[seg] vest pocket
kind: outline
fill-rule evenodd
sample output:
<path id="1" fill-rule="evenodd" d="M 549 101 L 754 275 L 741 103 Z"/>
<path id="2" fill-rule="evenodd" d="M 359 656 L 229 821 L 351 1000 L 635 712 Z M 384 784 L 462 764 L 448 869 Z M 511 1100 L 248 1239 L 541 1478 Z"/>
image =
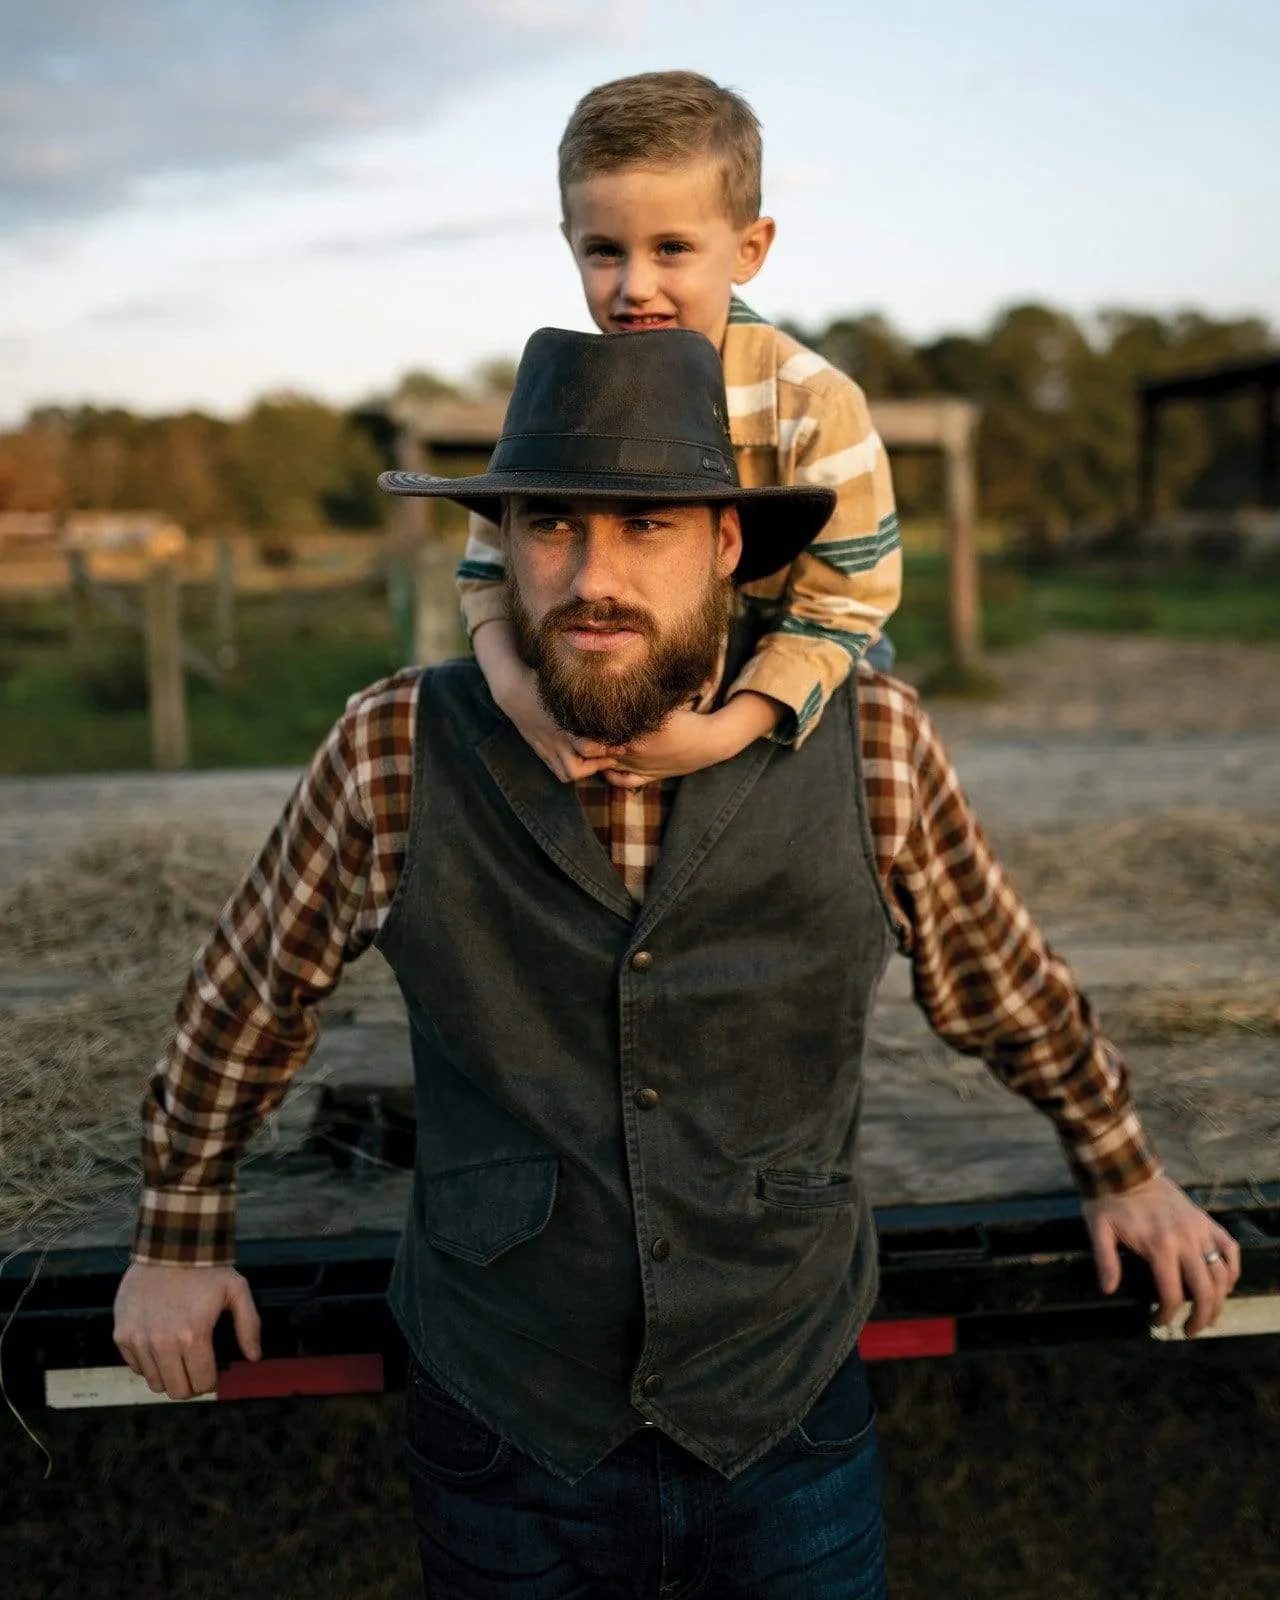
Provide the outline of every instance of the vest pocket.
<path id="1" fill-rule="evenodd" d="M 424 1180 L 424 1220 L 429 1243 L 447 1254 L 483 1267 L 520 1243 L 540 1233 L 550 1218 L 557 1186 L 558 1162 L 554 1155 L 506 1159 L 433 1175 Z"/>
<path id="2" fill-rule="evenodd" d="M 855 1179 L 849 1174 L 837 1172 L 809 1172 L 793 1170 L 767 1169 L 757 1173 L 757 1197 L 768 1204 L 799 1209 L 825 1208 L 851 1205 L 857 1198 L 858 1191 Z"/>

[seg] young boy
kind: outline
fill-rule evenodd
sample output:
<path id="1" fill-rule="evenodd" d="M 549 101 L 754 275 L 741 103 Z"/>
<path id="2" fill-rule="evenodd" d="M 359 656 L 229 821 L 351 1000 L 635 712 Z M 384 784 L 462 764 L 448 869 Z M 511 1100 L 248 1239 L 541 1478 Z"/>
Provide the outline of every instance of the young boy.
<path id="1" fill-rule="evenodd" d="M 822 483 L 838 490 L 837 507 L 825 529 L 789 568 L 743 589 L 744 600 L 763 612 L 768 629 L 719 710 L 708 716 L 676 711 L 656 733 L 617 751 L 572 738 L 551 719 L 538 698 L 533 673 L 520 660 L 507 619 L 500 535 L 475 515 L 457 581 L 474 652 L 498 705 L 557 776 L 569 782 L 602 770 L 622 788 L 679 776 L 734 756 L 762 735 L 799 747 L 855 661 L 877 640 L 901 593 L 901 553 L 888 464 L 859 386 L 831 365 L 752 313 L 733 293 L 761 270 L 776 232 L 773 220 L 760 215 L 761 138 L 757 120 L 744 99 L 696 73 L 677 71 L 635 75 L 593 89 L 575 107 L 558 150 L 563 231 L 580 273 L 591 318 L 604 334 L 680 326 L 703 332 L 722 353 L 730 428 L 742 485 Z"/>

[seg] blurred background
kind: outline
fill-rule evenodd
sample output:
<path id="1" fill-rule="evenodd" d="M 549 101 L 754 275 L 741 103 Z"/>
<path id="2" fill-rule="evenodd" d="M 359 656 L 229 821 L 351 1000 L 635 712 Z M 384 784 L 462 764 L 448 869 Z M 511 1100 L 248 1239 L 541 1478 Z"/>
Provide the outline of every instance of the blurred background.
<path id="1" fill-rule="evenodd" d="M 1274 203 L 1280 13 L 1265 3 L 1082 3 L 1044 10 L 1011 3 L 793 4 L 783 16 L 760 4 L 395 0 L 229 0 L 223 4 L 57 0 L 0 12 L 0 771 L 104 770 L 168 761 L 149 734 L 145 577 L 157 525 L 180 529 L 175 610 L 187 674 L 183 766 L 303 760 L 347 691 L 413 655 L 458 647 L 444 553 L 421 545 L 461 537 L 455 516 L 427 526 L 380 496 L 373 479 L 395 457 L 406 408 L 435 420 L 440 470 L 473 469 L 527 333 L 538 324 L 588 325 L 558 224 L 554 150 L 568 110 L 590 85 L 629 71 L 685 64 L 739 88 L 759 111 L 766 137 L 765 198 L 780 237 L 750 300 L 858 378 L 874 402 L 949 395 L 972 402 L 985 655 L 1079 628 L 1170 638 L 1254 640 L 1274 634 L 1280 493 L 1275 364 L 1280 306 L 1280 208 Z M 947 652 L 945 463 L 937 452 L 892 452 L 909 562 L 907 598 L 893 630 L 906 671 L 925 676 Z M 1144 447 L 1139 385 L 1191 376 L 1207 383 L 1157 400 Z M 998 653 L 971 688 L 1002 682 Z"/>
<path id="2" fill-rule="evenodd" d="M 1275 889 L 1280 877 L 1280 528 L 1280 8 L 1266 0 L 1083 0 L 1055 7 L 976 1 L 458 0 L 0 0 L 0 778 L 0 892 L 103 821 L 143 817 L 147 768 L 292 768 L 307 758 L 353 691 L 401 665 L 461 648 L 450 579 L 462 521 L 380 497 L 375 474 L 409 454 L 456 473 L 483 461 L 524 339 L 536 325 L 588 326 L 559 224 L 555 147 L 572 104 L 593 84 L 640 70 L 689 66 L 742 91 L 764 123 L 766 201 L 779 241 L 748 299 L 859 380 L 881 418 L 895 405 L 959 404 L 973 499 L 957 505 L 950 456 L 891 448 L 906 550 L 905 600 L 892 628 L 902 664 L 962 759 L 987 776 L 983 812 L 1038 896 L 1062 862 L 1048 798 L 1028 818 L 1001 762 L 1013 747 L 1106 750 L 1096 788 L 1061 786 L 1074 825 L 1069 928 L 1087 937 L 1104 877 L 1121 875 L 1128 942 L 1157 937 L 1162 907 L 1205 942 L 1250 951 L 1249 984 L 1185 999 L 1172 1032 L 1141 1035 L 1152 1053 L 1276 1052 Z M 1228 1340 L 1214 1349 L 1032 1352 L 993 1361 L 893 1363 L 879 1372 L 894 1592 L 922 1597 L 1250 1600 L 1280 1593 L 1274 1470 L 1280 1391 L 1271 1340 Z M 54 1474 L 6 1417 L 0 1424 L 0 1568 L 14 1597 L 408 1596 L 417 1580 L 397 1459 L 396 1399 L 43 1416 Z M 229 871 L 219 839 L 245 790 L 208 780 L 182 816 Z M 1150 750 L 1172 786 L 1145 855 L 1125 806 Z M 957 635 L 956 578 L 971 562 L 981 602 Z"/>

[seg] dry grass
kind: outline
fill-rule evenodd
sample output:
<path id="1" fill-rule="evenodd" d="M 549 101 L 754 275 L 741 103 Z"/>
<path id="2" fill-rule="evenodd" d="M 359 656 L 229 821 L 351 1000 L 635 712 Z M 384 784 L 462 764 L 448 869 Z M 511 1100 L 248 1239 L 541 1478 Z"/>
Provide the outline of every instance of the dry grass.
<path id="1" fill-rule="evenodd" d="M 61 864 L 31 873 L 0 906 L 0 946 L 7 964 L 24 972 L 56 972 L 80 981 L 72 998 L 8 1011 L 0 985 L 0 1233 L 36 1244 L 56 1235 L 78 1217 L 136 1188 L 140 1175 L 138 1111 L 145 1084 L 167 1044 L 174 1012 L 193 954 L 214 925 L 247 864 L 247 852 L 228 835 L 146 829 L 92 839 Z M 330 1021 L 399 1002 L 386 965 L 366 958 L 345 977 L 338 1002 L 323 1009 Z M 271 1148 L 281 1151 L 272 1126 Z"/>
<path id="2" fill-rule="evenodd" d="M 32 873 L 0 907 L 0 944 L 8 962 L 84 976 L 84 986 L 70 999 L 0 1017 L 0 1234 L 25 1233 L 36 1225 L 44 1236 L 138 1179 L 138 1106 L 145 1081 L 164 1045 L 183 974 L 199 941 L 217 917 L 242 860 L 221 838 L 138 831 L 92 841 L 59 866 Z"/>
<path id="3" fill-rule="evenodd" d="M 1274 936 L 1280 920 L 1280 817 L 1213 811 L 1172 811 L 1149 816 L 1000 836 L 1000 855 L 1036 917 L 1059 926 L 1124 926 L 1145 942 L 1177 937 Z"/>
<path id="4" fill-rule="evenodd" d="M 190 956 L 215 922 L 245 863 L 244 850 L 218 834 L 148 830 L 91 840 L 67 859 L 28 876 L 0 907 L 0 946 L 9 965 L 84 978 L 74 998 L 6 1014 L 0 993 L 0 1234 L 57 1228 L 137 1180 L 137 1108 L 143 1085 L 161 1052 Z M 1280 820 L 1223 813 L 1169 813 L 1162 816 L 1016 836 L 1002 842 L 1002 853 L 1037 917 L 1094 928 L 1109 921 L 1144 937 L 1274 934 L 1280 912 Z M 1232 986 L 1141 991 L 1109 1003 L 1106 1022 L 1122 1039 L 1152 1042 L 1244 1032 L 1280 1033 L 1280 1009 L 1272 983 L 1259 980 Z M 386 1004 L 393 988 L 380 962 L 363 962 L 345 980 L 333 1010 L 348 1013 Z"/>
<path id="5" fill-rule="evenodd" d="M 1274 978 L 1231 985 L 1143 990 L 1107 1004 L 1107 1030 L 1126 1042 L 1166 1043 L 1181 1039 L 1201 1038 L 1235 1033 L 1261 1035 L 1280 1035 L 1280 1003 Z"/>

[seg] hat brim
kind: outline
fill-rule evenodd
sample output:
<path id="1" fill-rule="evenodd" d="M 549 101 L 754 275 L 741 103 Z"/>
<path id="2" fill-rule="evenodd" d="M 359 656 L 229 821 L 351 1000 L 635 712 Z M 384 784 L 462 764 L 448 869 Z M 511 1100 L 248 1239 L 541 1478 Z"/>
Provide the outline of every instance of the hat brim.
<path id="1" fill-rule="evenodd" d="M 611 474 L 581 474 L 510 471 L 456 478 L 390 470 L 379 475 L 378 485 L 391 495 L 448 498 L 493 522 L 500 521 L 503 496 L 564 499 L 581 497 L 644 501 L 661 504 L 696 503 L 737 505 L 742 525 L 743 552 L 733 578 L 738 585 L 756 581 L 787 567 L 812 541 L 827 523 L 837 501 L 834 489 L 816 485 L 744 487 L 726 484 L 691 484 L 687 478 L 673 480 L 654 476 Z"/>

